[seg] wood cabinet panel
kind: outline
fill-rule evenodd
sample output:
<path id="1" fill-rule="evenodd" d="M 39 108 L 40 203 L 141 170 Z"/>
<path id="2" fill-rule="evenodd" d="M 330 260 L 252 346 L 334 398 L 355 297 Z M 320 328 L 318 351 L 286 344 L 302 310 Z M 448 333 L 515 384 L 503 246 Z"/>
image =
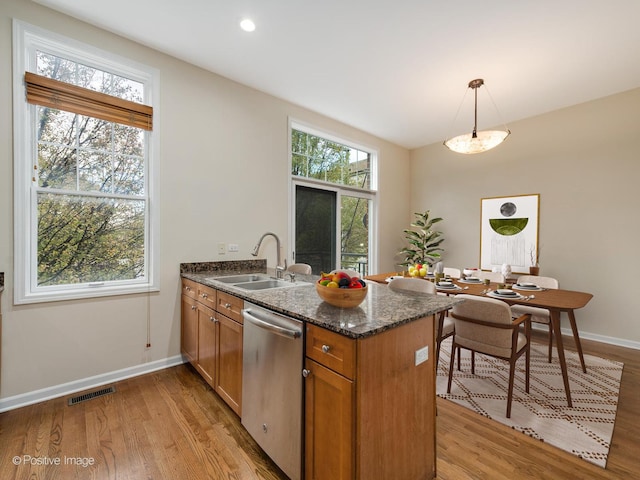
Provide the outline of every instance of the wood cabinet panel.
<path id="1" fill-rule="evenodd" d="M 206 381 L 213 387 L 215 387 L 215 383 L 217 351 L 217 333 L 216 328 L 217 320 L 215 311 L 203 305 L 198 305 L 198 355 L 196 367 Z"/>
<path id="2" fill-rule="evenodd" d="M 217 299 L 216 290 L 210 287 L 201 284 L 197 284 L 197 299 L 198 301 L 212 309 L 215 309 L 217 304 Z"/>
<path id="3" fill-rule="evenodd" d="M 355 470 L 354 452 L 355 438 L 354 407 L 354 382 L 308 358 L 305 362 L 305 369 L 310 372 L 306 379 L 305 390 L 305 480 L 349 480 L 354 478 Z"/>
<path id="4" fill-rule="evenodd" d="M 242 376 L 243 360 L 243 325 L 230 319 L 223 315 L 217 313 L 217 351 L 218 359 L 215 390 L 238 415 L 241 415 Z"/>
<path id="5" fill-rule="evenodd" d="M 358 388 L 358 400 L 356 418 L 356 428 L 358 433 L 357 464 L 358 478 L 395 478 L 430 479 L 436 477 L 435 446 L 435 380 L 434 318 L 429 316 L 359 340 L 357 354 L 358 362 L 356 376 Z M 415 351 L 428 346 L 428 361 L 415 365 Z"/>
<path id="6" fill-rule="evenodd" d="M 241 324 L 243 323 L 242 313 L 241 312 L 244 307 L 244 301 L 239 298 L 222 291 L 217 291 L 217 298 L 216 311 Z"/>
<path id="7" fill-rule="evenodd" d="M 197 303 L 193 297 L 184 294 L 181 298 L 181 353 L 195 366 L 198 355 L 198 318 Z M 193 292 L 197 291 L 194 288 Z"/>
<path id="8" fill-rule="evenodd" d="M 323 365 L 349 378 L 353 379 L 355 374 L 356 348 L 356 342 L 349 338 L 323 328 L 311 324 L 307 324 L 306 329 L 306 355 Z"/>
<path id="9" fill-rule="evenodd" d="M 182 294 L 187 296 L 193 299 L 197 299 L 198 284 L 197 283 L 187 279 L 182 279 Z"/>

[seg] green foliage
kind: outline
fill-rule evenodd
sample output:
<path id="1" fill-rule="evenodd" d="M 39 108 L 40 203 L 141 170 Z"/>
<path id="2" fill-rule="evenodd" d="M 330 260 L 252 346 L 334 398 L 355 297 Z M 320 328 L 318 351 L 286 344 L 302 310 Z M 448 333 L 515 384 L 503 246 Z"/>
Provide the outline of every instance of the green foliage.
<path id="1" fill-rule="evenodd" d="M 440 218 L 429 218 L 430 211 L 428 210 L 423 213 L 415 213 L 416 219 L 411 225 L 414 229 L 407 229 L 403 230 L 409 246 L 402 249 L 399 253 L 405 256 L 405 261 L 399 265 L 406 266 L 419 263 L 431 266 L 439 260 L 441 256 L 440 252 L 444 251 L 440 246 L 444 239 L 441 232 L 433 229 L 433 225 L 443 220 Z"/>
<path id="2" fill-rule="evenodd" d="M 147 208 L 145 174 L 145 143 L 144 132 L 136 128 L 46 107 L 38 106 L 37 139 L 38 158 L 37 173 L 37 281 L 40 286 L 74 284 L 92 282 L 130 280 L 145 275 L 145 213 Z M 40 73 L 61 80 L 76 79 L 75 83 L 86 88 L 93 86 L 100 91 L 122 98 L 138 98 L 134 86 L 130 81 L 51 56 L 41 55 L 38 62 Z"/>

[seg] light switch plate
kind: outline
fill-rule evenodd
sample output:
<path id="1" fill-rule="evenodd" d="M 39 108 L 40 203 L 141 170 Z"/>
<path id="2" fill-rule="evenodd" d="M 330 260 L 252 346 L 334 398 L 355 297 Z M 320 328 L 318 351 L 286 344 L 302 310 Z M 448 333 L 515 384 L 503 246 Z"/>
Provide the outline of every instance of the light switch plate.
<path id="1" fill-rule="evenodd" d="M 219 244 L 218 242 L 218 253 L 219 255 L 223 255 L 225 254 L 226 246 L 224 242 L 220 242 Z"/>
<path id="2" fill-rule="evenodd" d="M 419 349 L 415 351 L 415 364 L 416 366 L 427 361 L 428 359 L 428 346 Z"/>
<path id="3" fill-rule="evenodd" d="M 231 252 L 238 252 L 239 250 L 238 244 L 236 244 L 230 243 L 228 246 L 228 251 Z"/>

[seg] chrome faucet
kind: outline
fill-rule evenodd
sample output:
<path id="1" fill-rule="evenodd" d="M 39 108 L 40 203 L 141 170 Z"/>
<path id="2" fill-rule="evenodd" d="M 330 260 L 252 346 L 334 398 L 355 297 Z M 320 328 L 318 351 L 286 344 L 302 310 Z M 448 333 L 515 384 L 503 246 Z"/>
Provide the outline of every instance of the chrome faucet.
<path id="1" fill-rule="evenodd" d="M 281 266 L 280 241 L 278 236 L 274 233 L 270 232 L 265 232 L 259 240 L 251 253 L 252 256 L 257 256 L 260 247 L 263 240 L 266 236 L 273 236 L 276 241 L 277 254 L 276 277 L 278 278 L 282 278 L 287 266 L 285 258 L 284 265 L 285 266 Z"/>

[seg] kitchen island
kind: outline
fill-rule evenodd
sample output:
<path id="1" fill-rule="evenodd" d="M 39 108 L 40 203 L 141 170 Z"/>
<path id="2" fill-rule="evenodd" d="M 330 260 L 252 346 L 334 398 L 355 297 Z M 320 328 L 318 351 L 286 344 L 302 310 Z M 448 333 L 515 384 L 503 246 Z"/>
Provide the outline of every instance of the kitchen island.
<path id="1" fill-rule="evenodd" d="M 441 296 L 425 296 L 392 292 L 386 286 L 368 282 L 367 299 L 354 309 L 340 309 L 327 304 L 318 297 L 313 283 L 317 277 L 297 275 L 296 280 L 308 280 L 310 284 L 256 291 L 249 291 L 211 279 L 224 274 L 219 271 L 191 271 L 181 267 L 182 277 L 287 316 L 303 321 L 305 325 L 304 438 L 304 470 L 306 479 L 435 479 L 435 314 L 461 301 Z"/>

